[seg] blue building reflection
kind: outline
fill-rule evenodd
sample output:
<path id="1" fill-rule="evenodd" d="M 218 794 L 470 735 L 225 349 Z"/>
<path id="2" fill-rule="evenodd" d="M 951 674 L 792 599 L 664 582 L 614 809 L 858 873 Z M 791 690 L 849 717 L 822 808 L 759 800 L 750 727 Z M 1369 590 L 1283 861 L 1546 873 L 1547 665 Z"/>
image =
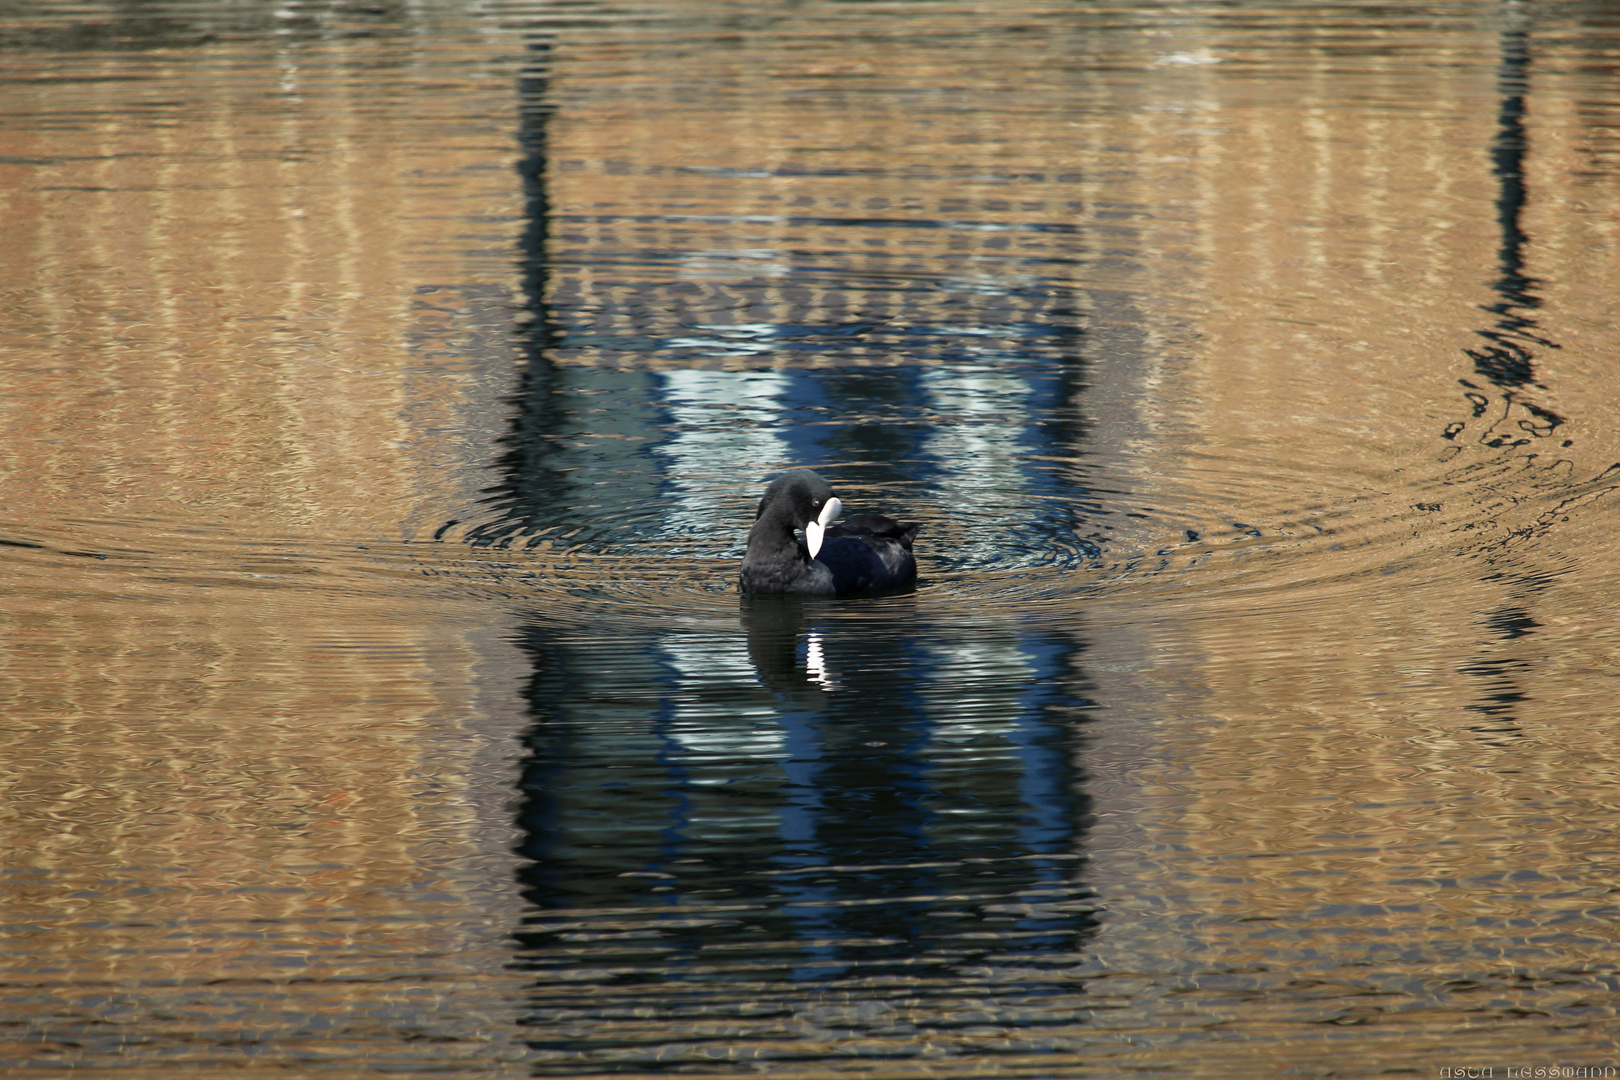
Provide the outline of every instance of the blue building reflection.
<path id="1" fill-rule="evenodd" d="M 524 886 L 536 912 L 520 933 L 525 965 L 540 971 L 582 963 L 581 942 L 609 935 L 616 964 L 669 979 L 698 964 L 709 977 L 771 975 L 796 980 L 876 974 L 939 975 L 964 965 L 1067 963 L 1094 923 L 1080 871 L 1089 803 L 1082 786 L 1084 698 L 1077 643 L 1033 634 L 961 632 L 937 625 L 839 618 L 838 609 L 776 598 L 743 598 L 735 634 L 650 633 L 634 641 L 557 636 L 536 622 L 522 640 L 536 667 L 528 698 L 534 715 L 523 782 Z"/>
<path id="2" fill-rule="evenodd" d="M 675 986 L 717 982 L 803 985 L 878 977 L 959 985 L 965 971 L 992 964 L 1013 987 L 1028 973 L 1067 968 L 1097 922 L 1085 875 L 1084 723 L 1091 709 L 1080 633 L 956 616 L 911 594 L 852 604 L 736 596 L 736 621 L 696 628 L 655 595 L 638 617 L 556 618 L 555 598 L 533 605 L 517 641 L 532 662 L 520 805 L 522 884 L 532 912 L 516 932 L 517 964 L 546 985 L 661 987 L 656 1009 L 670 1008 Z M 935 567 L 978 569 L 1075 550 L 1090 499 L 1072 466 L 1084 431 L 1075 404 L 1083 384 L 1078 302 L 1066 283 L 1020 268 L 992 224 L 977 230 L 1007 273 L 963 272 L 962 233 L 928 221 L 805 219 L 804 228 L 864 230 L 852 251 L 883 246 L 885 230 L 940 235 L 938 269 L 884 274 L 799 250 L 614 250 L 601 214 L 573 220 L 548 189 L 549 109 L 542 46 L 523 91 L 530 226 L 526 235 L 527 359 L 488 517 L 466 533 L 472 543 L 517 549 L 554 539 L 635 561 L 736 558 L 763 480 L 788 464 L 821 468 L 859 508 L 926 517 Z M 791 279 L 742 275 L 766 267 Z"/>

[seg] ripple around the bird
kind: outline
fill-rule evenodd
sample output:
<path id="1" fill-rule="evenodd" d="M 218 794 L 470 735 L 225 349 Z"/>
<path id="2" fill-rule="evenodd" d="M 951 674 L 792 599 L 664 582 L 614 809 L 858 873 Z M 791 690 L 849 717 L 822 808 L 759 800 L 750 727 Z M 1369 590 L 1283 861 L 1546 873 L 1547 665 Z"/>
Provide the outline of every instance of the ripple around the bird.
<path id="1" fill-rule="evenodd" d="M 1281 592 L 1306 586 L 1374 580 L 1459 557 L 1493 560 L 1553 533 L 1568 541 L 1595 523 L 1581 508 L 1620 488 L 1620 468 L 1588 469 L 1508 455 L 1387 485 L 1337 491 L 1308 506 L 1268 505 L 1262 490 L 1253 490 L 1241 516 L 1190 504 L 1143 507 L 1046 504 L 957 514 L 943 501 L 912 491 L 908 517 L 922 522 L 916 587 L 896 594 L 816 600 L 816 617 L 831 620 L 916 617 L 970 624 L 1069 618 L 1095 601 Z M 540 612 L 557 624 L 611 623 L 666 628 L 731 622 L 740 610 L 735 574 L 743 552 L 745 513 L 705 537 L 658 525 L 659 507 L 650 505 L 579 527 L 510 536 L 503 545 L 479 546 L 454 533 L 407 541 L 338 536 L 280 535 L 149 519 L 0 524 L 0 558 L 13 572 L 14 587 L 47 596 L 68 573 L 83 587 L 121 596 L 193 588 L 249 590 L 286 599 L 314 591 L 364 595 L 384 606 L 448 599 Z"/>
<path id="2" fill-rule="evenodd" d="M 1151 599 L 1227 592 L 1259 593 L 1378 578 L 1457 556 L 1486 558 L 1543 531 L 1570 528 L 1563 511 L 1620 487 L 1614 469 L 1574 478 L 1568 470 L 1505 457 L 1486 465 L 1421 477 L 1380 490 L 1341 491 L 1310 506 L 1276 507 L 1253 505 L 1240 516 L 1173 507 L 1114 515 L 1121 528 L 1076 532 L 1090 523 L 1077 515 L 1049 514 L 1045 525 L 1003 528 L 998 534 L 991 523 L 952 519 L 944 506 L 920 506 L 919 577 L 914 589 L 894 595 L 818 600 L 817 617 L 831 619 L 895 618 L 902 609 L 968 623 L 1069 617 L 1094 599 Z M 735 619 L 739 603 L 735 573 L 742 554 L 741 527 L 721 545 L 706 547 L 681 537 L 616 538 L 611 523 L 602 523 L 591 543 L 573 545 L 534 538 L 502 548 L 481 548 L 449 541 L 399 546 L 394 555 L 452 588 L 494 596 L 562 622 L 608 619 L 668 627 Z M 1492 494 L 1510 479 L 1517 494 L 1509 501 Z"/>

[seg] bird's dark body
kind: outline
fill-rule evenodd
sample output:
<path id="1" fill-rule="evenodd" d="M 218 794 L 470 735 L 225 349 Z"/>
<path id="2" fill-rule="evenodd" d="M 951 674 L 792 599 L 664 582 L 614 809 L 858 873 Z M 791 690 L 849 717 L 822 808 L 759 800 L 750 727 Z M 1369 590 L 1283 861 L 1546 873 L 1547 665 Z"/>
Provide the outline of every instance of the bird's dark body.
<path id="1" fill-rule="evenodd" d="M 865 514 L 826 528 L 819 550 L 813 558 L 805 542 L 795 535 L 795 529 L 811 524 L 833 494 L 827 483 L 810 470 L 796 470 L 774 480 L 759 505 L 738 581 L 742 592 L 806 595 L 833 595 L 890 589 L 912 582 L 917 572 L 911 544 L 920 526 L 901 523 L 881 515 Z"/>
<path id="2" fill-rule="evenodd" d="M 916 565 L 911 544 L 919 528 L 917 524 L 904 525 L 883 515 L 869 514 L 854 517 L 845 522 L 829 527 L 816 560 L 829 568 L 837 592 L 867 591 L 892 587 L 909 582 L 916 577 Z"/>

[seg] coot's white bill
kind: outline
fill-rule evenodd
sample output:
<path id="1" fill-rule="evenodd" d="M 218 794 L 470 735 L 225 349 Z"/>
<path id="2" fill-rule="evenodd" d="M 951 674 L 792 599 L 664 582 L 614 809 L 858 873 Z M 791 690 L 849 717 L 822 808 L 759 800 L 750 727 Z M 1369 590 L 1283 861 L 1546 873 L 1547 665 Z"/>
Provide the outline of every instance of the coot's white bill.
<path id="1" fill-rule="evenodd" d="M 816 521 L 807 523 L 805 527 L 807 546 L 811 559 L 815 558 L 820 549 L 826 526 L 834 520 L 841 511 L 842 503 L 837 497 L 828 498 Z"/>

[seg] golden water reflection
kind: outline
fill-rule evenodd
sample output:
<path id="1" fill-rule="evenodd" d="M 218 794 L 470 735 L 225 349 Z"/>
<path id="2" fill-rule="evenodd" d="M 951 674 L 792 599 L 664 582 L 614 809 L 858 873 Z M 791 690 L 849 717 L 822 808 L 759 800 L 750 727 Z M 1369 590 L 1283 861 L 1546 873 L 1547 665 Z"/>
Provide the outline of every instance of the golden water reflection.
<path id="1" fill-rule="evenodd" d="M 463 451 L 509 382 L 513 355 L 478 320 L 505 322 L 512 286 L 507 249 L 517 205 L 506 172 L 510 67 L 443 22 L 437 52 L 413 59 L 394 41 L 332 37 L 289 56 L 254 40 L 133 51 L 8 53 L 8 119 L 0 133 L 0 345 L 7 381 L 0 403 L 0 537 L 8 541 L 0 677 L 4 740 L 6 1060 L 40 1066 L 113 1061 L 158 1070 L 235 1067 L 258 1045 L 284 1063 L 329 1061 L 334 1043 L 379 1063 L 416 1057 L 401 1032 L 435 1036 L 447 1058 L 487 1056 L 505 1016 L 500 971 L 515 910 L 502 811 L 510 778 L 511 672 L 490 668 L 500 632 L 456 607 L 413 601 L 353 578 L 355 544 L 396 541 L 423 526 L 423 507 L 459 500 L 482 483 L 481 464 Z M 456 72 L 451 93 L 419 94 L 436 67 Z"/>
<path id="2" fill-rule="evenodd" d="M 1055 1062 L 1215 1076 L 1434 1069 L 1439 1063 L 1616 1062 L 1615 1039 L 1615 555 L 1617 211 L 1610 27 L 1578 5 L 1540 22 L 1438 9 L 1327 23 L 1293 9 L 1016 4 L 894 5 L 659 5 L 571 20 L 546 9 L 332 12 L 291 26 L 209 25 L 141 49 L 21 48 L 46 32 L 5 14 L 9 116 L 0 126 L 0 568 L 4 997 L 0 1061 L 23 1066 L 571 1074 L 747 1061 L 778 1075 L 1051 1075 Z M 917 593 L 751 642 L 726 583 L 760 475 L 807 454 L 854 496 L 924 520 L 924 583 Z M 795 893 L 777 862 L 821 799 L 914 821 L 918 920 L 890 893 Z M 1471 358 L 1512 316 L 1533 322 L 1532 378 L 1513 381 Z M 771 921 L 805 897 L 872 911 L 857 931 Z M 892 871 L 838 836 L 822 842 L 842 883 Z M 858 688 L 909 720 L 918 751 L 849 704 Z M 545 907 L 547 861 L 571 871 L 586 903 Z M 1020 954 L 1030 909 L 1073 936 Z"/>

